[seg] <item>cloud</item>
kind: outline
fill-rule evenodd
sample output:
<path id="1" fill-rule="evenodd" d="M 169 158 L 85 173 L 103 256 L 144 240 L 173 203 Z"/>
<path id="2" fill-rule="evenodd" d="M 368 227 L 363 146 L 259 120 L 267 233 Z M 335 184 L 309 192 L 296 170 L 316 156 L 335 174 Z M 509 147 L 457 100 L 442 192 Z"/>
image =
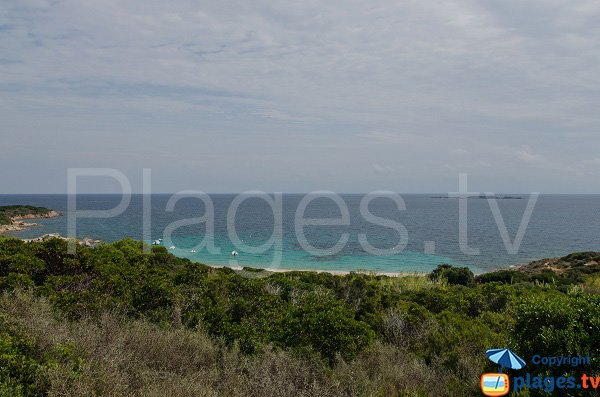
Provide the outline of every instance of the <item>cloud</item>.
<path id="1" fill-rule="evenodd" d="M 544 156 L 540 154 L 533 153 L 525 149 L 519 149 L 515 154 L 518 160 L 529 165 L 541 167 L 546 165 L 549 163 L 548 159 Z"/>
<path id="2" fill-rule="evenodd" d="M 83 166 L 86 162 L 73 153 L 73 139 L 85 136 L 84 150 L 109 151 L 123 142 L 142 153 L 139 161 L 149 166 L 159 163 L 154 153 L 165 148 L 188 156 L 213 155 L 216 150 L 226 152 L 232 142 L 254 149 L 227 160 L 233 168 L 248 170 L 247 178 L 266 181 L 265 189 L 276 190 L 304 167 L 318 187 L 336 190 L 342 180 L 344 189 L 363 190 L 386 181 L 374 179 L 372 169 L 391 167 L 404 173 L 406 189 L 442 190 L 438 184 L 455 180 L 454 170 L 474 170 L 512 191 L 539 182 L 538 190 L 575 190 L 599 179 L 590 171 L 595 165 L 580 159 L 594 158 L 600 139 L 597 60 L 600 56 L 600 6 L 592 1 L 525 2 L 514 0 L 493 3 L 481 1 L 347 1 L 343 7 L 314 0 L 299 2 L 237 1 L 227 2 L 174 0 L 169 2 L 148 0 L 141 3 L 110 0 L 4 0 L 0 12 L 0 158 L 28 147 L 37 153 L 33 168 L 62 175 L 64 170 L 45 167 L 56 155 Z M 195 176 L 193 171 L 174 162 L 160 166 L 168 169 L 179 189 Z M 268 157 L 275 149 L 287 154 L 274 166 L 264 168 L 254 160 Z M 0 181 L 8 190 L 18 192 L 26 183 L 0 175 Z M 222 189 L 227 176 L 215 166 L 216 188 Z M 299 180 L 295 190 L 310 189 L 310 183 Z M 507 170 L 506 164 L 518 164 L 528 171 Z M 362 170 L 347 181 L 344 174 L 355 168 Z M 563 174 L 547 167 L 559 163 Z M 225 188 L 238 189 L 236 182 Z"/>
<path id="3" fill-rule="evenodd" d="M 267 118 L 276 120 L 280 121 L 296 123 L 311 122 L 315 122 L 321 120 L 316 117 L 310 117 L 294 116 L 284 112 L 272 109 L 268 109 L 270 110 L 266 110 L 255 112 L 254 114 Z"/>
<path id="4" fill-rule="evenodd" d="M 451 149 L 450 152 L 451 154 L 459 156 L 464 155 L 468 153 L 468 151 L 462 148 L 454 148 L 456 149 Z"/>
<path id="5" fill-rule="evenodd" d="M 388 166 L 384 166 L 377 164 L 372 164 L 373 169 L 377 172 L 380 173 L 386 173 L 393 172 L 396 170 L 392 167 Z"/>

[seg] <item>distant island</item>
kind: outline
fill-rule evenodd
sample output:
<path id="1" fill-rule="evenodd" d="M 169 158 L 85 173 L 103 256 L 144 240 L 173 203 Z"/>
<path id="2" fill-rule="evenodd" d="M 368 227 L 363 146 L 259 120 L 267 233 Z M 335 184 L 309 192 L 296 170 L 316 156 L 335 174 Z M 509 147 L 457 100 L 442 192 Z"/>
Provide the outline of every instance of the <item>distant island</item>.
<path id="1" fill-rule="evenodd" d="M 24 219 L 49 218 L 57 217 L 62 215 L 60 212 L 43 207 L 39 207 L 27 205 L 11 205 L 7 206 L 0 206 L 0 233 L 23 230 L 29 227 L 36 226 L 36 223 L 23 222 Z"/>
<path id="2" fill-rule="evenodd" d="M 492 195 L 488 196 L 484 195 L 481 195 L 477 196 L 431 196 L 431 198 L 440 199 L 465 199 L 463 198 L 472 199 L 486 199 L 490 198 L 497 199 L 523 199 L 522 197 L 518 196 L 512 196 L 508 195 L 504 196 L 498 196 Z"/>

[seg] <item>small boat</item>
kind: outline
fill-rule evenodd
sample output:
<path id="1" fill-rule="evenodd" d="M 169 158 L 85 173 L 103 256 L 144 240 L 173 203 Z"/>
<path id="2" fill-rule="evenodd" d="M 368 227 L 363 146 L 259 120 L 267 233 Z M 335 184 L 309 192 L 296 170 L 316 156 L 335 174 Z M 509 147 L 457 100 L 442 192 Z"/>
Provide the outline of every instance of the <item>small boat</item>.
<path id="1" fill-rule="evenodd" d="M 152 243 L 153 246 L 156 246 L 161 244 L 159 240 L 154 240 Z"/>
<path id="2" fill-rule="evenodd" d="M 231 256 L 237 256 L 238 254 L 239 253 L 235 250 L 231 252 Z"/>
<path id="3" fill-rule="evenodd" d="M 170 245 L 169 250 L 173 250 L 177 247 L 174 246 L 171 246 Z"/>
<path id="4" fill-rule="evenodd" d="M 193 249 L 189 252 L 194 253 L 198 252 L 194 249 Z"/>

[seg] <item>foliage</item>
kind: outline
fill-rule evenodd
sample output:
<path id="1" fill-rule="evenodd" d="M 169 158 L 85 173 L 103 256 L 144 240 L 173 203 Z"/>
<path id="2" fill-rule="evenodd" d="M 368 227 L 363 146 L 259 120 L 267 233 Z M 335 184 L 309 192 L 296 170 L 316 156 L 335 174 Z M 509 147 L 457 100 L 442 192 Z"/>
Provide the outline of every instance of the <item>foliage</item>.
<path id="1" fill-rule="evenodd" d="M 431 280 L 437 281 L 442 280 L 446 280 L 449 284 L 454 285 L 472 286 L 474 283 L 474 274 L 469 268 L 465 267 L 456 267 L 446 264 L 442 264 L 437 267 L 429 276 Z"/>
<path id="2" fill-rule="evenodd" d="M 530 357 L 536 354 L 543 356 L 589 356 L 595 358 L 591 367 L 581 368 L 586 373 L 600 373 L 600 363 L 597 359 L 600 355 L 600 296 L 581 293 L 570 295 L 564 294 L 554 290 L 533 294 L 529 294 L 517 303 L 513 311 L 515 318 L 514 331 L 511 336 L 521 354 Z M 556 376 L 561 375 L 565 368 L 555 368 Z"/>
<path id="3" fill-rule="evenodd" d="M 0 206 L 0 225 L 6 225 L 11 223 L 11 218 L 19 216 L 34 215 L 42 215 L 47 213 L 51 211 L 50 209 L 42 207 L 38 207 L 27 205 L 10 205 L 8 206 Z"/>
<path id="4" fill-rule="evenodd" d="M 340 276 L 323 273 L 299 272 L 275 273 L 267 277 L 247 278 L 228 268 L 217 269 L 173 256 L 162 247 L 153 247 L 145 254 L 141 241 L 125 240 L 92 248 L 78 246 L 76 254 L 68 254 L 67 243 L 59 239 L 28 243 L 12 238 L 0 238 L 0 318 L 3 322 L 0 331 L 0 395 L 90 395 L 162 395 L 167 388 L 174 395 L 280 395 L 277 391 L 288 395 L 443 396 L 478 395 L 478 375 L 495 369 L 484 356 L 485 349 L 509 346 L 527 359 L 534 354 L 598 354 L 600 318 L 597 276 L 587 254 L 570 258 L 578 265 L 555 272 L 546 268 L 525 272 L 516 270 L 500 271 L 474 277 L 468 269 L 442 265 L 429 276 L 390 277 L 356 273 Z M 443 378 L 443 387 L 434 384 Z"/>
<path id="5" fill-rule="evenodd" d="M 514 270 L 498 270 L 493 272 L 485 273 L 479 275 L 475 278 L 476 282 L 481 283 L 488 283 L 495 282 L 505 284 L 513 284 L 523 282 L 527 282 L 531 281 L 531 277 L 525 273 Z"/>

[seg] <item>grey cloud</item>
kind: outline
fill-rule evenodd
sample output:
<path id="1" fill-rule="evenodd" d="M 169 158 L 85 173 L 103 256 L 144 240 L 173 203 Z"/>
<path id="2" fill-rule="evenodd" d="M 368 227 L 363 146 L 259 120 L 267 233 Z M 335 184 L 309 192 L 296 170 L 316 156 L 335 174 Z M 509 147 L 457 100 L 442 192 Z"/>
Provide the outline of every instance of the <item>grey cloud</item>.
<path id="1" fill-rule="evenodd" d="M 201 174 L 207 190 L 239 190 L 239 178 L 269 190 L 308 190 L 314 187 L 358 192 L 372 188 L 437 191 L 455 184 L 456 173 L 464 170 L 481 175 L 481 190 L 526 191 L 597 191 L 598 175 L 591 171 L 600 136 L 598 61 L 600 57 L 600 7 L 593 1 L 524 2 L 513 0 L 498 2 L 468 1 L 348 1 L 342 5 L 317 1 L 289 2 L 146 1 L 142 2 L 5 0 L 0 7 L 0 135 L 0 166 L 7 170 L 9 155 L 28 146 L 35 154 L 28 179 L 0 174 L 0 180 L 8 191 L 35 191 L 36 178 L 58 180 L 70 162 L 85 166 L 87 157 L 76 153 L 71 142 L 78 137 L 86 138 L 80 145 L 84 153 L 114 151 L 121 165 L 131 158 L 148 166 L 161 167 L 173 175 L 159 190 L 184 189 L 196 178 L 195 161 L 213 170 Z M 220 152 L 233 143 L 247 149 L 234 157 Z M 156 152 L 169 149 L 180 161 L 162 161 Z M 217 154 L 227 155 L 226 168 L 213 157 Z M 51 144 L 42 146 L 46 136 L 53 136 Z M 49 158 L 58 155 L 65 159 L 59 163 Z M 384 173 L 393 168 L 395 181 Z M 227 166 L 244 175 L 234 177 Z"/>

